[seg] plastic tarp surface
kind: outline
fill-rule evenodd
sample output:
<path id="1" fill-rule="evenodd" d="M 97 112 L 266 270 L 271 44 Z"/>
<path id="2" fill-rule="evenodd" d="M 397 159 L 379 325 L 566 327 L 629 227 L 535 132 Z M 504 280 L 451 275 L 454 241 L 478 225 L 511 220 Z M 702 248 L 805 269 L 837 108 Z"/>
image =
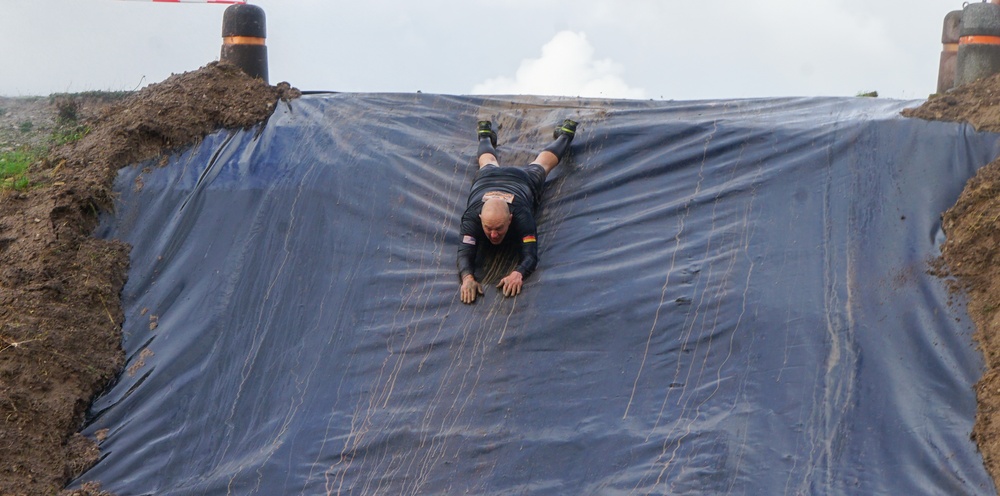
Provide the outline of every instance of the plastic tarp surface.
<path id="1" fill-rule="evenodd" d="M 905 119 L 897 112 L 921 102 L 850 98 L 659 102 L 386 94 L 309 95 L 280 106 L 265 127 L 215 134 L 162 167 L 146 164 L 119 171 L 117 213 L 104 219 L 99 235 L 132 243 L 132 263 L 124 295 L 126 372 L 94 405 L 85 435 L 108 429 L 100 462 L 79 480 L 97 480 L 117 495 L 226 494 L 632 494 L 710 495 L 997 494 L 970 436 L 975 409 L 973 386 L 983 369 L 962 304 L 951 304 L 945 284 L 925 271 L 943 241 L 939 215 L 954 203 L 968 178 L 998 154 L 996 135 L 976 133 L 964 125 Z M 524 166 L 550 138 L 553 126 L 567 116 L 582 122 L 571 156 L 549 176 L 538 219 L 540 263 L 519 297 L 505 299 L 493 287 L 472 307 L 460 303 L 455 262 L 459 220 L 475 168 L 475 121 L 487 117 L 500 124 L 501 162 Z"/>

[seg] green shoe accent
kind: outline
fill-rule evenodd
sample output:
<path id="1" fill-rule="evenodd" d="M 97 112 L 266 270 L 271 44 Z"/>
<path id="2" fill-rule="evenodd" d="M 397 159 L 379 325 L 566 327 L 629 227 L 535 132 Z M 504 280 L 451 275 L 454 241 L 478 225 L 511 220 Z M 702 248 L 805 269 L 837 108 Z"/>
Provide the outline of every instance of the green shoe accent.
<path id="1" fill-rule="evenodd" d="M 492 146 L 496 149 L 497 143 L 497 135 L 495 131 L 493 131 L 491 122 L 487 120 L 482 121 L 478 121 L 477 130 L 477 134 L 480 139 L 487 137 L 489 138 Z"/>
<path id="2" fill-rule="evenodd" d="M 560 127 L 557 127 L 553 132 L 553 138 L 555 139 L 562 135 L 565 135 L 571 138 L 575 135 L 575 133 L 578 123 L 575 121 L 569 119 L 565 119 Z"/>

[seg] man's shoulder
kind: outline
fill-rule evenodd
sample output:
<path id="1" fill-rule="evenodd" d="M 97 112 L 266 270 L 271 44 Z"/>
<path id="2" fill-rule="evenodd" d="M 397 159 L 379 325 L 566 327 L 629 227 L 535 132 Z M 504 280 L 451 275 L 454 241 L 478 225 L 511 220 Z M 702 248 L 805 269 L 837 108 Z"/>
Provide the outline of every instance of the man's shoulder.
<path id="1" fill-rule="evenodd" d="M 461 228 L 464 233 L 478 234 L 482 232 L 481 221 L 479 214 L 479 210 L 473 206 L 469 206 L 464 212 L 461 219 Z"/>
<path id="2" fill-rule="evenodd" d="M 524 233 L 532 233 L 536 230 L 534 214 L 531 207 L 516 201 L 510 207 L 513 218 L 512 223 L 513 226 Z"/>

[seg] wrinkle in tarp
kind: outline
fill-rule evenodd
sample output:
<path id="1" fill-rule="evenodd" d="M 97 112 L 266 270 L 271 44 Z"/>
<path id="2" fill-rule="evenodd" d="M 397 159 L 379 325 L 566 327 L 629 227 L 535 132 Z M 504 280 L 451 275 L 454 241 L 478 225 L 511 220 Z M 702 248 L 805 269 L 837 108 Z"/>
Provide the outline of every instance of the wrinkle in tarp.
<path id="1" fill-rule="evenodd" d="M 996 494 L 970 435 L 976 405 L 972 386 L 984 370 L 964 309 L 927 270 L 943 241 L 939 215 L 955 202 L 968 177 L 998 154 L 996 138 L 963 125 L 904 119 L 897 112 L 918 102 L 849 98 L 770 99 L 690 102 L 460 97 L 419 94 L 327 94 L 282 103 L 262 130 L 219 132 L 160 167 L 127 167 L 118 172 L 116 212 L 104 219 L 99 235 L 131 243 L 131 268 L 124 292 L 126 371 L 91 408 L 86 435 L 107 429 L 100 461 L 79 480 L 96 480 L 115 494 L 843 494 Z M 455 262 L 459 222 L 475 167 L 475 121 L 487 118 L 500 128 L 500 161 L 524 166 L 551 137 L 552 126 L 568 117 L 581 123 L 571 154 L 549 177 L 537 219 L 541 262 L 518 298 L 503 298 L 492 286 L 475 306 L 460 303 Z"/>

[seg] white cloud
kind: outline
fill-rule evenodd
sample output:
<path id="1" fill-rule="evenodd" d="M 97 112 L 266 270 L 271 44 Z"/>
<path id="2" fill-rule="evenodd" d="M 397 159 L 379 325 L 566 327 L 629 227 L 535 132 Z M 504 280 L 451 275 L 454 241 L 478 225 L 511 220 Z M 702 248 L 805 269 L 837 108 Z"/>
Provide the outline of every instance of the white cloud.
<path id="1" fill-rule="evenodd" d="M 583 32 L 561 31 L 543 46 L 540 58 L 523 60 L 512 79 L 508 77 L 493 78 L 474 86 L 472 94 L 520 94 L 645 99 L 645 91 L 640 88 L 632 88 L 622 79 L 623 67 L 610 59 L 594 60 L 594 50 Z"/>

